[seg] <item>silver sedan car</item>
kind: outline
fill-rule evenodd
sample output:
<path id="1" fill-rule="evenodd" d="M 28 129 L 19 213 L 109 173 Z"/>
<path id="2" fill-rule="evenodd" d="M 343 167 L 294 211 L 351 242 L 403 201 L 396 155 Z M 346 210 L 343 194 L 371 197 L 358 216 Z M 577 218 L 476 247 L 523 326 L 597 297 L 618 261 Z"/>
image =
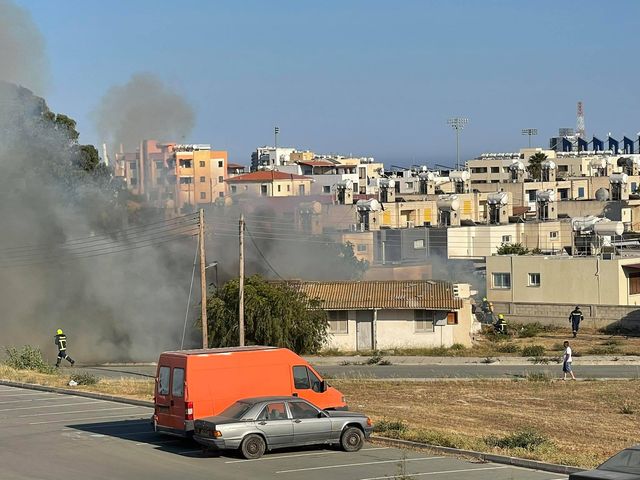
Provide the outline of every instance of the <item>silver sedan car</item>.
<path id="1" fill-rule="evenodd" d="M 196 420 L 194 424 L 194 439 L 206 447 L 216 449 L 239 449 L 242 456 L 248 459 L 260 458 L 266 450 L 316 444 L 338 444 L 346 451 L 352 452 L 360 450 L 372 431 L 371 419 L 362 414 L 345 411 L 325 411 L 302 399 L 295 397 L 282 396 L 243 399 L 234 403 L 219 415 Z"/>

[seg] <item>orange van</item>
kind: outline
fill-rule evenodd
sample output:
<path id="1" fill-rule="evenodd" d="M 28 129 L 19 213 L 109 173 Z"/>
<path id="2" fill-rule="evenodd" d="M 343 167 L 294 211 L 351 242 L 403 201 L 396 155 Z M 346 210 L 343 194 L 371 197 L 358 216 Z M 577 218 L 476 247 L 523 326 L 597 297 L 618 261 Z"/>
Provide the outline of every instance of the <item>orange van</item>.
<path id="1" fill-rule="evenodd" d="M 194 420 L 218 414 L 239 399 L 264 396 L 299 396 L 324 409 L 346 410 L 345 398 L 338 390 L 329 386 L 305 360 L 290 350 L 283 348 L 256 346 L 163 352 L 158 362 L 154 394 L 154 431 L 182 436 L 192 433 Z"/>

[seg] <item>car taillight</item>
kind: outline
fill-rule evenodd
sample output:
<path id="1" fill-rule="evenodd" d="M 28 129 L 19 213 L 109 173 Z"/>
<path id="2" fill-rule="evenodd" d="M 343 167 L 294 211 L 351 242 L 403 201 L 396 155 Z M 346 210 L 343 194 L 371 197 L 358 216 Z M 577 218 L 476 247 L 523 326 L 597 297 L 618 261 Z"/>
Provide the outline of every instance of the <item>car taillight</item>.
<path id="1" fill-rule="evenodd" d="M 185 420 L 192 420 L 194 419 L 193 412 L 193 402 L 185 402 Z"/>
<path id="2" fill-rule="evenodd" d="M 367 419 L 367 426 L 370 427 L 372 426 L 372 423 L 370 418 L 368 416 Z"/>

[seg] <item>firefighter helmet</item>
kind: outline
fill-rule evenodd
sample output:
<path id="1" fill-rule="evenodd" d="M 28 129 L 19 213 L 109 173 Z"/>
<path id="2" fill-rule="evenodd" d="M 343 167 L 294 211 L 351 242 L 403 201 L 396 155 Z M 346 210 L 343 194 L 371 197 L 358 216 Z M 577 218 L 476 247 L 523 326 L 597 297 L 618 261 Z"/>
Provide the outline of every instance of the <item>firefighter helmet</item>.
<path id="1" fill-rule="evenodd" d="M 62 329 L 57 329 L 57 335 L 62 335 L 63 333 Z"/>

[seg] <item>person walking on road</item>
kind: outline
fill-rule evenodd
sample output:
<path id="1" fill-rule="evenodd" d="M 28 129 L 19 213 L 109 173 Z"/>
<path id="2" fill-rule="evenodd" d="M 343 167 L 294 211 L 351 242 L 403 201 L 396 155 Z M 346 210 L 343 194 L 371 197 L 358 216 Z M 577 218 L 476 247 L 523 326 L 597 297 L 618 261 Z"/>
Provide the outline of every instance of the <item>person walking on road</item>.
<path id="1" fill-rule="evenodd" d="M 585 319 L 579 307 L 580 306 L 576 306 L 574 310 L 570 313 L 569 320 L 571 324 L 572 328 L 573 337 L 576 338 L 579 328 L 580 322 Z"/>
<path id="2" fill-rule="evenodd" d="M 569 341 L 565 341 L 564 344 L 565 349 L 563 355 L 563 365 L 562 369 L 563 371 L 563 380 L 567 380 L 567 373 L 569 373 L 572 379 L 576 380 L 575 376 L 572 369 L 572 351 L 569 345 Z"/>
<path id="3" fill-rule="evenodd" d="M 76 362 L 66 353 L 67 345 L 67 339 L 62 330 L 63 329 L 58 329 L 54 338 L 54 342 L 58 349 L 58 355 L 56 364 L 56 368 L 59 368 L 61 361 L 65 359 L 73 366 Z"/>

